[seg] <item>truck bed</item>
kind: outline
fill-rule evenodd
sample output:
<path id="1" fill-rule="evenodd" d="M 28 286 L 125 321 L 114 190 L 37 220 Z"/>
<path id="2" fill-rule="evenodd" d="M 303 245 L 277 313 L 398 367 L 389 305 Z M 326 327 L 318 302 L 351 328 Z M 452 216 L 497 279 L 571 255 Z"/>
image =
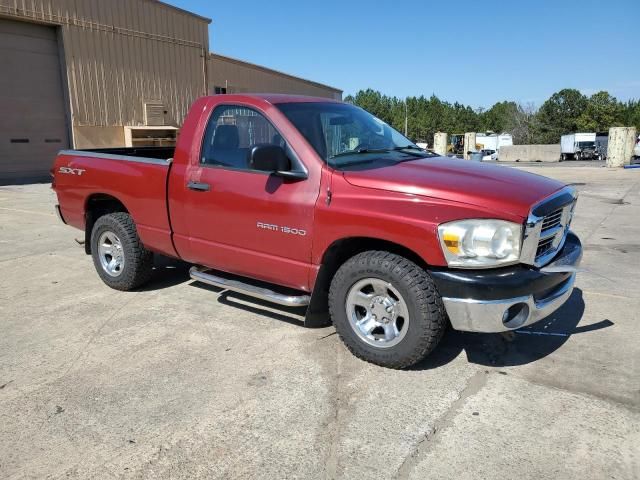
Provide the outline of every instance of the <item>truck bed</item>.
<path id="1" fill-rule="evenodd" d="M 174 147 L 128 147 L 79 150 L 64 150 L 59 153 L 54 165 L 55 186 L 60 204 L 60 212 L 66 222 L 78 228 L 84 229 L 86 219 L 85 212 L 91 202 L 98 201 L 119 202 L 135 221 L 139 236 L 149 249 L 165 254 L 176 256 L 171 240 L 171 234 L 166 199 L 167 180 L 171 165 L 170 160 L 174 152 Z"/>
<path id="2" fill-rule="evenodd" d="M 166 160 L 168 160 L 174 156 L 175 147 L 115 147 L 113 148 L 104 148 L 92 149 L 72 150 L 75 152 L 80 152 L 80 154 L 92 153 L 99 154 L 108 158 L 108 156 L 116 156 Z"/>

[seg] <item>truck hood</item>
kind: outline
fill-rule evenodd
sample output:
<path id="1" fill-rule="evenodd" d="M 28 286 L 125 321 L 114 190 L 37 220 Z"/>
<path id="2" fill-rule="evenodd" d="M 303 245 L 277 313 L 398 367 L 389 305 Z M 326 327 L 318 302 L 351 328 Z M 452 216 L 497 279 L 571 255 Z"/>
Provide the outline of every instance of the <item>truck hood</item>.
<path id="1" fill-rule="evenodd" d="M 407 161 L 392 166 L 355 171 L 343 171 L 344 177 L 348 183 L 356 186 L 417 195 L 460 202 L 488 209 L 496 212 L 505 211 L 525 218 L 534 204 L 562 188 L 564 184 L 552 179 L 513 168 L 445 157 L 431 157 Z"/>

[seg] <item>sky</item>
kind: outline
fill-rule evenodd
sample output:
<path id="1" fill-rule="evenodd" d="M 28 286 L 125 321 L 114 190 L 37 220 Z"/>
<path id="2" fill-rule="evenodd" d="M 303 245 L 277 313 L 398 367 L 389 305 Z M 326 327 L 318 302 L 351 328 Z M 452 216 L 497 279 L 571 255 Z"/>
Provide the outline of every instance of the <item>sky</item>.
<path id="1" fill-rule="evenodd" d="M 212 19 L 210 27 L 210 49 L 215 52 L 259 64 L 342 89 L 345 95 L 369 88 L 400 97 L 434 94 L 444 100 L 486 108 L 503 99 L 538 105 L 561 88 L 576 88 L 589 95 L 604 89 L 621 100 L 640 97 L 640 0 L 611 0 L 607 2 L 584 0 L 470 1 L 464 0 L 435 2 L 411 0 L 381 1 L 333 1 L 169 0 L 168 3 Z"/>

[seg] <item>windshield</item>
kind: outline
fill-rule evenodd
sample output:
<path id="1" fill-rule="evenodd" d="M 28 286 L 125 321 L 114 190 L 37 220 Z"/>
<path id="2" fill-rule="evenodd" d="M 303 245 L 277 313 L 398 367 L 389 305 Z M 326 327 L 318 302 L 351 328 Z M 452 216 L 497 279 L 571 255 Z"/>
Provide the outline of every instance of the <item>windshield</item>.
<path id="1" fill-rule="evenodd" d="M 292 103 L 278 104 L 277 106 L 312 146 L 321 158 L 334 168 L 340 169 L 355 165 L 396 162 L 428 157 L 435 155 L 423 150 L 384 122 L 362 109 L 349 104 L 337 103 Z"/>
<path id="2" fill-rule="evenodd" d="M 578 142 L 578 147 L 581 148 L 595 148 L 595 142 L 588 141 L 584 141 L 582 142 Z"/>

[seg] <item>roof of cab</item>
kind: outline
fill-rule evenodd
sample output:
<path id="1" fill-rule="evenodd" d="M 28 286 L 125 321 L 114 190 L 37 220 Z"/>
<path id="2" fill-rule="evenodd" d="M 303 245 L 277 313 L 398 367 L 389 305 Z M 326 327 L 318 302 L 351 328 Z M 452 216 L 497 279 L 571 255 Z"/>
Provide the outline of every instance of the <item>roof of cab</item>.
<path id="1" fill-rule="evenodd" d="M 325 102 L 330 103 L 342 103 L 341 101 L 324 97 L 318 97 L 299 95 L 262 93 L 258 94 L 247 93 L 237 94 L 231 93 L 233 94 L 221 94 L 215 96 L 222 96 L 229 97 L 230 100 L 256 99 L 260 99 L 272 104 L 295 103 Z"/>

